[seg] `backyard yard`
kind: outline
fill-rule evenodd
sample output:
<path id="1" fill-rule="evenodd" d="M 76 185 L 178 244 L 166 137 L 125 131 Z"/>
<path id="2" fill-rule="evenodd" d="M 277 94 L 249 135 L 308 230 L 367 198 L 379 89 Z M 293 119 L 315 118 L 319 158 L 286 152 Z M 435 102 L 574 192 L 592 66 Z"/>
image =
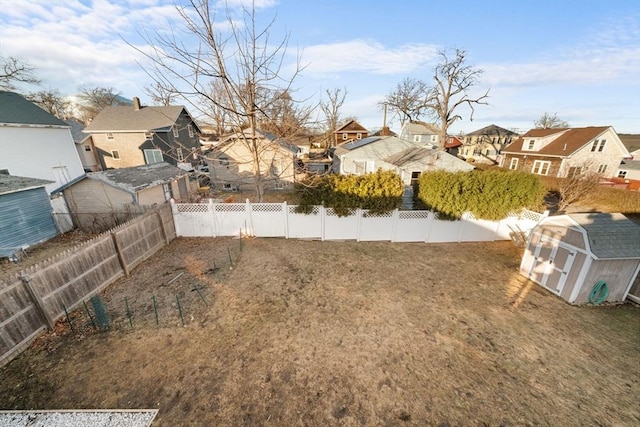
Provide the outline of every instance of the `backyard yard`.
<path id="1" fill-rule="evenodd" d="M 640 308 L 635 305 L 573 307 L 517 274 L 522 250 L 510 242 L 425 244 L 330 242 L 264 239 L 178 238 L 100 295 L 110 321 L 109 331 L 97 331 L 90 305 L 74 312 L 5 367 L 0 368 L 0 409 L 146 408 L 159 410 L 153 426 L 370 426 L 634 426 L 640 424 Z"/>

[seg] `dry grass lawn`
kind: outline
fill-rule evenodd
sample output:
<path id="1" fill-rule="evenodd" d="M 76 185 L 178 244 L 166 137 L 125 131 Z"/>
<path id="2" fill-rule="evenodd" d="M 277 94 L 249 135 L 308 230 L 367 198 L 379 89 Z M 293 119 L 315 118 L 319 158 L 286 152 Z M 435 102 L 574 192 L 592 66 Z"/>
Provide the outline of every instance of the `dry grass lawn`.
<path id="1" fill-rule="evenodd" d="M 633 305 L 598 307 L 573 307 L 517 274 L 522 249 L 509 242 L 455 244 L 411 244 L 299 241 L 280 239 L 249 239 L 232 267 L 213 262 L 234 240 L 179 238 L 102 295 L 113 319 L 112 331 L 71 333 L 64 323 L 0 371 L 0 409 L 117 408 L 159 408 L 156 426 L 432 426 L 631 426 L 640 425 L 640 309 Z M 149 301 L 152 294 L 160 301 L 160 327 L 156 326 Z M 177 314 L 174 295 L 181 296 L 184 306 L 184 327 Z M 134 314 L 131 328 L 122 309 L 125 296 Z"/>

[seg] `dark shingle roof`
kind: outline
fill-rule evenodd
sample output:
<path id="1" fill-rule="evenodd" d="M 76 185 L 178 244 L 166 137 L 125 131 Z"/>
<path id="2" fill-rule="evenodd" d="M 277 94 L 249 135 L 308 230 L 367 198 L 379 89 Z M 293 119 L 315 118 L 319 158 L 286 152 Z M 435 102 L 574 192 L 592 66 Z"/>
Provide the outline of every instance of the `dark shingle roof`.
<path id="1" fill-rule="evenodd" d="M 466 134 L 466 136 L 481 136 L 486 135 L 495 136 L 514 136 L 518 135 L 517 133 L 498 126 L 494 124 L 487 126 L 478 130 Z"/>
<path id="2" fill-rule="evenodd" d="M 130 131 L 137 132 L 160 131 L 168 131 L 176 122 L 184 108 L 183 106 L 144 106 L 137 110 L 132 106 L 108 106 L 99 113 L 85 129 L 86 132 L 109 132 Z"/>
<path id="3" fill-rule="evenodd" d="M 158 163 L 128 168 L 112 169 L 104 171 L 87 173 L 87 178 L 99 180 L 104 182 L 114 187 L 133 193 L 146 188 L 170 182 L 176 178 L 189 174 L 186 171 L 166 163 L 162 162 Z"/>
<path id="4" fill-rule="evenodd" d="M 46 180 L 34 178 L 0 174 L 0 195 L 5 194 L 46 186 L 46 185 L 55 182 Z"/>
<path id="5" fill-rule="evenodd" d="M 569 216 L 587 232 L 587 236 L 591 250 L 598 258 L 603 259 L 640 258 L 640 226 L 620 213 L 586 213 L 584 214 L 570 214 Z"/>
<path id="6" fill-rule="evenodd" d="M 431 149 L 423 147 L 412 147 L 398 153 L 383 159 L 386 162 L 394 165 L 400 167 L 414 162 L 436 154 L 439 151 L 436 149 Z"/>
<path id="7" fill-rule="evenodd" d="M 69 127 L 66 123 L 26 99 L 20 95 L 16 93 L 4 91 L 0 91 L 0 123 L 7 124 L 14 124 Z"/>
<path id="8" fill-rule="evenodd" d="M 80 143 L 89 136 L 83 132 L 85 126 L 77 120 L 73 119 L 69 119 L 64 122 L 69 125 L 71 133 L 73 139 L 76 144 L 80 144 Z"/>

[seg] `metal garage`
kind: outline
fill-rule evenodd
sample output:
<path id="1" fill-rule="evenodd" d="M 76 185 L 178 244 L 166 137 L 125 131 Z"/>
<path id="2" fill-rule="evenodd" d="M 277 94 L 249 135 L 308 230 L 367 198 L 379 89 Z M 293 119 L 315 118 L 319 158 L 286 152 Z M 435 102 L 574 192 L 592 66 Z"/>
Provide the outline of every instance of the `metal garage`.
<path id="1" fill-rule="evenodd" d="M 546 217 L 531 232 L 520 267 L 521 274 L 571 303 L 575 304 L 594 303 L 594 293 L 599 293 L 597 302 L 623 302 L 628 295 L 640 270 L 640 225 L 632 221 L 620 213 L 584 213 Z"/>

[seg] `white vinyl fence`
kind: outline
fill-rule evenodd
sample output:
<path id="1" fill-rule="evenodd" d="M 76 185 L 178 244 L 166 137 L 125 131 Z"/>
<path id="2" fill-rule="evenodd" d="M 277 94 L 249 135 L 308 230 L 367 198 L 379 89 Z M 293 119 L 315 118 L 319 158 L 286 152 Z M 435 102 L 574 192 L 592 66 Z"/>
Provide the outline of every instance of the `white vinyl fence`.
<path id="1" fill-rule="evenodd" d="M 356 209 L 352 215 L 340 218 L 332 209 L 316 206 L 311 214 L 295 213 L 296 206 L 279 203 L 213 203 L 210 199 L 209 203 L 191 204 L 172 204 L 172 208 L 177 236 L 188 237 L 211 237 L 247 235 L 257 237 L 279 237 L 304 239 L 409 242 L 458 242 L 510 240 L 513 233 L 525 235 L 543 218 L 547 215 L 525 210 L 499 221 L 478 220 L 470 214 L 465 214 L 461 220 L 453 221 L 439 220 L 433 211 L 405 211 L 395 210 L 387 214 L 373 215 L 364 210 Z"/>

